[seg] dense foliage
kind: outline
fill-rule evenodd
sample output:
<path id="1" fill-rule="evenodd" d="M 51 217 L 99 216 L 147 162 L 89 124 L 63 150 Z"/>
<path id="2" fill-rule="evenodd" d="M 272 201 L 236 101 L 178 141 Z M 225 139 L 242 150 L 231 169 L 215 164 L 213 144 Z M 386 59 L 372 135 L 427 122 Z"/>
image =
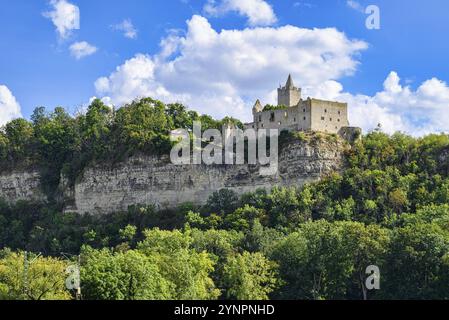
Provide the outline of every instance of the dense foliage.
<path id="1" fill-rule="evenodd" d="M 346 153 L 346 170 L 300 188 L 276 188 L 238 195 L 228 189 L 213 193 L 206 205 L 200 207 L 187 203 L 174 210 L 157 211 L 154 207 L 136 204 L 127 211 L 104 216 L 62 214 L 56 205 L 21 202 L 14 205 L 0 203 L 0 248 L 7 248 L 0 255 L 0 299 L 62 299 L 71 297 L 61 285 L 67 263 L 61 260 L 61 252 L 80 254 L 82 292 L 85 299 L 410 299 L 449 299 L 449 136 L 444 134 L 415 138 L 399 133 L 389 136 L 377 130 L 366 135 Z M 169 145 L 166 133 L 173 127 L 189 127 L 198 116 L 179 105 L 165 105 L 145 98 L 115 112 L 95 100 L 85 114 L 72 119 L 61 108 L 48 115 L 38 108 L 31 122 L 16 120 L 6 125 L 0 136 L 0 155 L 3 169 L 10 165 L 35 165 L 46 168 L 48 181 L 57 180 L 53 169 L 75 174 L 88 163 L 102 159 L 112 162 L 134 152 L 164 152 Z M 34 275 L 23 288 L 23 250 L 42 253 L 38 264 L 32 263 Z M 370 291 L 365 287 L 366 267 L 377 265 L 381 273 L 381 289 Z M 208 118 L 211 127 L 223 124 Z"/>
<path id="2" fill-rule="evenodd" d="M 270 111 L 283 110 L 288 109 L 288 107 L 284 105 L 281 105 L 277 106 L 268 104 L 266 105 L 265 105 L 262 111 L 264 112 L 266 111 Z"/>

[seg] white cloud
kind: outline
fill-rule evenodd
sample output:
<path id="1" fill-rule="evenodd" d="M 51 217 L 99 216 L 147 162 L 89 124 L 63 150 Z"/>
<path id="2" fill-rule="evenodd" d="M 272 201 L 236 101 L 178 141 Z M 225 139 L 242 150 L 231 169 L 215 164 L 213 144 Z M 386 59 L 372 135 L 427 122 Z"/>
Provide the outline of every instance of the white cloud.
<path id="1" fill-rule="evenodd" d="M 50 4 L 53 10 L 48 12 L 43 13 L 44 16 L 52 20 L 61 39 L 65 39 L 69 37 L 72 30 L 76 30 L 80 29 L 80 13 L 79 8 L 75 5 L 70 3 L 65 0 L 51 0 Z"/>
<path id="2" fill-rule="evenodd" d="M 115 30 L 122 31 L 125 37 L 129 38 L 130 39 L 136 39 L 138 31 L 137 30 L 130 19 L 126 19 L 123 21 L 119 24 L 118 24 L 111 27 Z"/>
<path id="3" fill-rule="evenodd" d="M 0 127 L 15 118 L 21 117 L 21 107 L 12 93 L 5 85 L 0 85 Z"/>
<path id="4" fill-rule="evenodd" d="M 94 54 L 98 49 L 94 46 L 84 41 L 80 42 L 76 42 L 71 45 L 69 49 L 72 56 L 79 60 L 87 56 Z"/>
<path id="5" fill-rule="evenodd" d="M 293 7 L 297 7 L 295 8 L 302 7 L 307 8 L 309 9 L 315 7 L 315 5 L 308 2 L 300 1 L 298 1 L 293 3 Z"/>
<path id="6" fill-rule="evenodd" d="M 358 2 L 354 0 L 347 0 L 346 3 L 349 8 L 350 6 L 350 8 L 363 13 L 365 12 L 365 8 Z"/>
<path id="7" fill-rule="evenodd" d="M 236 12 L 248 18 L 249 25 L 254 26 L 268 26 L 277 22 L 277 18 L 270 4 L 263 0 L 218 0 L 220 1 L 212 0 L 208 0 L 208 1 L 203 10 L 208 14 L 216 16 L 220 16 L 230 12 Z"/>
<path id="8" fill-rule="evenodd" d="M 229 115 L 238 117 L 245 121 L 250 120 L 250 111 L 255 99 L 263 97 L 265 103 L 274 103 L 273 90 L 280 81 L 284 82 L 289 72 L 293 74 L 297 84 L 315 86 L 329 80 L 352 74 L 356 69 L 358 63 L 355 57 L 359 52 L 367 47 L 366 43 L 356 40 L 351 40 L 335 29 L 304 29 L 292 26 L 273 28 L 250 28 L 242 30 L 229 30 L 215 31 L 204 17 L 194 16 L 187 22 L 188 26 L 185 35 L 171 34 L 161 41 L 161 51 L 154 56 L 139 54 L 118 67 L 110 76 L 101 78 L 96 81 L 96 89 L 99 96 L 108 97 L 113 104 L 120 105 L 140 96 L 152 96 L 168 102 L 173 101 L 180 101 L 197 110 L 218 117 Z"/>
<path id="9" fill-rule="evenodd" d="M 133 58 L 127 61 L 116 69 L 109 77 L 101 77 L 95 82 L 96 92 L 103 96 L 110 95 L 109 100 L 114 103 L 120 105 L 129 102 L 137 97 L 150 96 L 160 98 L 160 99 L 169 98 L 169 94 L 165 89 L 155 78 L 155 64 L 151 57 L 142 54 L 138 54 Z"/>

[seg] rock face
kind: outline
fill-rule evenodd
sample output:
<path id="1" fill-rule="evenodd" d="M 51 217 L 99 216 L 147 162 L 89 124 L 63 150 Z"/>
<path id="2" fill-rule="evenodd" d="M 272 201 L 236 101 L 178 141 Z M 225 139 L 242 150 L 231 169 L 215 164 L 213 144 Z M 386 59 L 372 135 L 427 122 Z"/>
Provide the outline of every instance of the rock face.
<path id="1" fill-rule="evenodd" d="M 260 165 L 189 165 L 177 166 L 171 163 L 168 157 L 135 156 L 112 168 L 105 165 L 87 168 L 72 187 L 68 187 L 63 178 L 61 186 L 66 211 L 83 213 L 102 214 L 127 210 L 129 206 L 140 204 L 154 204 L 160 208 L 173 208 L 182 203 L 191 202 L 195 204 L 204 204 L 212 193 L 223 188 L 232 190 L 240 194 L 262 188 L 269 190 L 275 186 L 300 186 L 307 182 L 317 180 L 323 175 L 342 168 L 342 161 L 345 144 L 339 140 L 322 139 L 311 143 L 298 141 L 287 143 L 279 153 L 279 169 L 276 175 L 266 176 L 260 174 Z M 43 196 L 39 190 L 38 172 L 28 173 L 23 172 L 0 176 L 0 196 L 12 202 L 22 199 L 39 199 Z"/>
<path id="2" fill-rule="evenodd" d="M 40 177 L 39 171 L 35 170 L 26 171 L 22 170 L 12 171 L 13 172 L 4 173 L 0 175 L 0 198 L 1 198 L 8 202 L 13 203 L 17 202 L 21 200 L 34 201 L 43 201 L 47 198 L 41 190 Z"/>
<path id="3" fill-rule="evenodd" d="M 319 142 L 315 145 L 298 142 L 288 144 L 279 154 L 279 169 L 277 174 L 273 176 L 266 176 L 260 175 L 260 166 L 248 165 L 190 165 L 178 166 L 171 164 L 168 158 L 159 158 L 144 156 L 133 157 L 126 162 L 112 169 L 102 166 L 93 167 L 88 169 L 75 185 L 73 192 L 75 206 L 67 209 L 82 213 L 88 212 L 102 214 L 115 211 L 126 210 L 130 205 L 141 204 L 154 204 L 161 208 L 173 207 L 186 202 L 191 202 L 195 204 L 204 204 L 212 193 L 223 188 L 232 190 L 240 194 L 263 188 L 270 190 L 274 186 L 300 186 L 307 182 L 319 179 L 322 175 L 341 169 L 343 144 L 338 142 Z"/>

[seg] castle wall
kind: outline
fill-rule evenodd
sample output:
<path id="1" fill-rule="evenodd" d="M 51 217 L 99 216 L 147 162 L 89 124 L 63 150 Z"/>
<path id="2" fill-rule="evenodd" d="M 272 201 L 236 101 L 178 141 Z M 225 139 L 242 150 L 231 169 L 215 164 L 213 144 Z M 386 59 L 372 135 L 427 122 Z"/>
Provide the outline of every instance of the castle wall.
<path id="1" fill-rule="evenodd" d="M 311 127 L 311 109 L 309 101 L 305 101 L 301 100 L 297 106 L 289 108 L 256 113 L 254 116 L 254 123 L 250 124 L 250 127 L 257 129 L 278 129 L 281 131 L 285 129 L 288 130 L 309 131 Z"/>
<path id="2" fill-rule="evenodd" d="M 298 105 L 299 121 L 297 130 L 300 131 L 309 131 L 311 130 L 312 122 L 312 113 L 310 100 L 301 100 L 301 101 Z"/>
<path id="3" fill-rule="evenodd" d="M 260 112 L 254 114 L 254 122 L 248 125 L 247 128 L 264 129 L 294 130 L 301 131 L 315 131 L 335 134 L 339 133 L 342 128 L 349 127 L 348 114 L 348 108 L 346 103 L 342 103 L 315 99 L 308 99 L 299 101 L 297 106 L 284 109 Z"/>
<path id="4" fill-rule="evenodd" d="M 342 127 L 346 127 L 349 126 L 347 104 L 345 103 L 334 102 L 315 99 L 311 99 L 311 117 L 312 121 L 311 130 L 329 133 L 338 133 Z"/>

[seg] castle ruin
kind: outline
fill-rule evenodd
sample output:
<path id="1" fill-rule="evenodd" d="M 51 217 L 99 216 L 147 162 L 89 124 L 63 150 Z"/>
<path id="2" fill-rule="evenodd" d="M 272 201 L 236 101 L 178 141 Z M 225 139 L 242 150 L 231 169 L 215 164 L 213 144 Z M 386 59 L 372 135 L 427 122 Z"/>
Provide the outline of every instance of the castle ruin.
<path id="1" fill-rule="evenodd" d="M 349 127 L 348 112 L 348 104 L 344 103 L 310 98 L 303 100 L 301 94 L 301 88 L 295 87 L 291 75 L 289 75 L 285 86 L 278 87 L 278 106 L 274 108 L 264 108 L 259 100 L 257 100 L 252 110 L 253 116 L 253 122 L 245 125 L 246 129 L 250 128 L 257 129 L 278 129 L 281 131 L 310 131 L 323 132 L 333 134 L 338 134 L 345 138 L 350 139 L 355 133 L 361 130 L 358 128 Z"/>

